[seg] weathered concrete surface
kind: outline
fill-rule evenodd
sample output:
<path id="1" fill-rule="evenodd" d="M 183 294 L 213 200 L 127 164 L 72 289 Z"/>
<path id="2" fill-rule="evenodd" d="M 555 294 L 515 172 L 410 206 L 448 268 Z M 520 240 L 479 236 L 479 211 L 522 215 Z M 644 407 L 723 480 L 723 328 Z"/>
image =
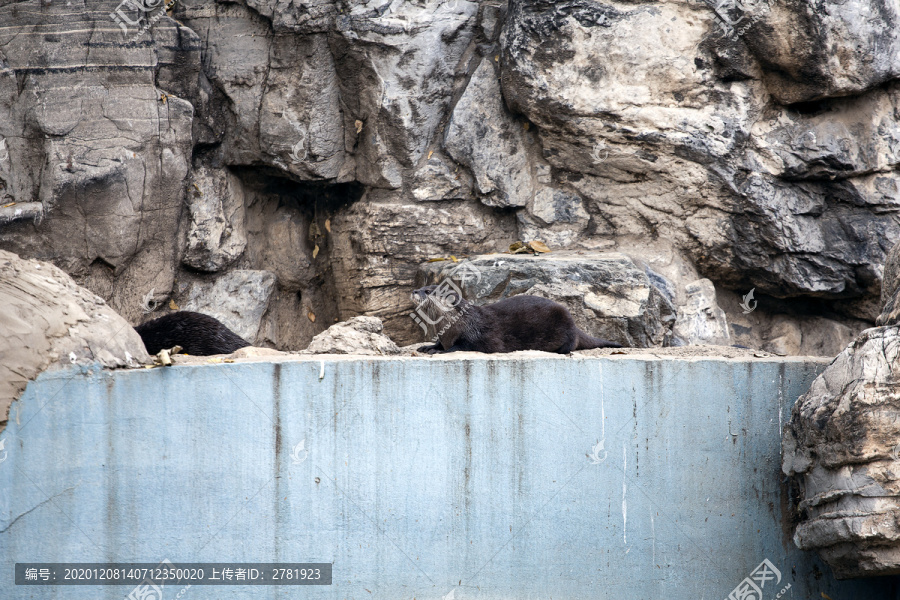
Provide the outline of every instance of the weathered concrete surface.
<path id="1" fill-rule="evenodd" d="M 824 364 L 797 360 L 657 360 L 652 357 L 572 358 L 533 354 L 501 357 L 403 358 L 307 357 L 300 360 L 190 366 L 116 372 L 76 371 L 44 374 L 16 404 L 4 440 L 8 454 L 0 469 L 0 594 L 5 598 L 122 599 L 127 588 L 15 588 L 9 578 L 15 561 L 160 560 L 302 560 L 334 562 L 334 586 L 313 591 L 322 598 L 482 598 L 614 598 L 626 600 L 724 598 L 766 558 L 781 571 L 780 588 L 790 583 L 794 598 L 896 599 L 890 579 L 837 583 L 815 555 L 797 550 L 782 527 L 779 446 L 781 421 Z M 294 597 L 294 590 L 194 586 L 185 598 L 228 599 Z"/>

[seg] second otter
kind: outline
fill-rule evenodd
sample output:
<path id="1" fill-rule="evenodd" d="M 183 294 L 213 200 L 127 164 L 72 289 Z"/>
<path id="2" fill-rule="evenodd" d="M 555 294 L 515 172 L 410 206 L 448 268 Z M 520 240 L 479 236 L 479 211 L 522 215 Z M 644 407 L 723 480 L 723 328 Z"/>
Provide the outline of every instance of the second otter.
<path id="1" fill-rule="evenodd" d="M 412 294 L 413 301 L 423 309 L 431 321 L 439 328 L 439 343 L 418 349 L 429 354 L 459 351 L 473 351 L 491 353 L 536 350 L 566 354 L 576 350 L 596 348 L 619 348 L 620 344 L 591 336 L 578 328 L 566 307 L 551 300 L 535 296 L 517 295 L 489 305 L 477 306 L 470 303 L 453 291 L 439 297 L 434 293 L 438 286 L 432 285 L 415 290 Z"/>

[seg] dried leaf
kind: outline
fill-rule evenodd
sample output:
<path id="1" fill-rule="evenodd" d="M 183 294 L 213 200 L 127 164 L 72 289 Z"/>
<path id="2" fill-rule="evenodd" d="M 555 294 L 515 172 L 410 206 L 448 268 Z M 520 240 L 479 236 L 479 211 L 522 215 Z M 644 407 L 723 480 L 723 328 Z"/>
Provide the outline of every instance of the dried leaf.
<path id="1" fill-rule="evenodd" d="M 174 300 L 170 300 L 169 304 L 169 308 L 172 310 L 179 310 L 179 306 L 176 304 Z"/>
<path id="2" fill-rule="evenodd" d="M 518 250 L 524 247 L 524 245 L 521 241 L 517 241 L 515 242 L 509 246 L 509 251 L 513 253 L 514 253 Z"/>
<path id="3" fill-rule="evenodd" d="M 312 253 L 312 257 L 315 259 L 316 258 L 319 251 L 319 246 L 317 245 L 316 244 Z"/>
<path id="4" fill-rule="evenodd" d="M 425 261 L 430 263 L 433 262 L 438 262 L 445 261 L 448 259 L 444 258 L 430 258 Z"/>
<path id="5" fill-rule="evenodd" d="M 360 120 L 356 120 L 355 123 L 356 130 L 357 134 L 361 133 L 364 123 Z"/>
<path id="6" fill-rule="evenodd" d="M 455 256 L 451 255 L 450 258 L 451 261 L 455 263 L 460 261 L 458 261 L 458 260 Z"/>
<path id="7" fill-rule="evenodd" d="M 308 317 L 311 322 L 315 322 L 316 318 L 315 314 L 310 310 L 308 313 Z"/>
<path id="8" fill-rule="evenodd" d="M 433 151 L 429 151 L 427 158 L 430 159 L 432 157 L 433 153 Z"/>
<path id="9" fill-rule="evenodd" d="M 12 202 L 7 204 L 0 207 L 1 208 L 5 208 L 13 206 L 17 203 L 16 202 Z"/>
<path id="10" fill-rule="evenodd" d="M 540 253 L 544 253 L 551 252 L 550 248 L 543 242 L 538 240 L 534 240 L 529 243 L 529 246 L 535 251 Z"/>
<path id="11" fill-rule="evenodd" d="M 330 219 L 326 219 L 324 225 L 327 232 L 331 233 L 331 224 Z"/>
<path id="12" fill-rule="evenodd" d="M 525 122 L 523 125 L 524 130 L 527 131 L 528 131 L 530 127 L 530 123 L 529 122 Z"/>

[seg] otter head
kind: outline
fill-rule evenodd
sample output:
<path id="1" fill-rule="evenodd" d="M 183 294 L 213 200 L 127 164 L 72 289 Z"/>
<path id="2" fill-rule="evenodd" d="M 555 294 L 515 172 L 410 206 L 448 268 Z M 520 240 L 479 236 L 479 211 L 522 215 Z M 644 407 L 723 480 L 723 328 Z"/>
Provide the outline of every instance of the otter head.
<path id="1" fill-rule="evenodd" d="M 457 312 L 467 304 L 458 287 L 451 280 L 445 280 L 439 285 L 429 285 L 413 291 L 411 295 L 412 302 L 417 305 L 417 310 L 426 314 L 433 325 L 444 319 L 444 318 Z"/>

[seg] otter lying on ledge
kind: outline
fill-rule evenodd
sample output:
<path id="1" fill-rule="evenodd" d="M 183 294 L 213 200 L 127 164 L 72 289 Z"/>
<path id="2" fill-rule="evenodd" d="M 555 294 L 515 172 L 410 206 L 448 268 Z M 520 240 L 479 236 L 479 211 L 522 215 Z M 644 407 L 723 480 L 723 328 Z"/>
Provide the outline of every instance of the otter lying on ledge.
<path id="1" fill-rule="evenodd" d="M 184 353 L 197 356 L 204 356 L 216 354 L 228 354 L 251 344 L 230 330 L 218 320 L 210 316 L 190 311 L 178 311 L 144 323 L 134 328 L 143 341 L 148 353 L 152 355 L 164 349 L 168 349 L 180 345 Z"/>
<path id="2" fill-rule="evenodd" d="M 470 303 L 451 290 L 444 294 L 434 292 L 438 286 L 433 285 L 414 290 L 412 300 L 439 329 L 439 343 L 423 347 L 418 350 L 430 354 L 460 351 L 474 351 L 487 353 L 510 352 L 522 350 L 536 350 L 565 354 L 576 350 L 598 348 L 619 348 L 620 344 L 590 336 L 578 328 L 567 308 L 551 300 L 535 296 L 517 295 L 489 305 L 477 306 Z"/>

